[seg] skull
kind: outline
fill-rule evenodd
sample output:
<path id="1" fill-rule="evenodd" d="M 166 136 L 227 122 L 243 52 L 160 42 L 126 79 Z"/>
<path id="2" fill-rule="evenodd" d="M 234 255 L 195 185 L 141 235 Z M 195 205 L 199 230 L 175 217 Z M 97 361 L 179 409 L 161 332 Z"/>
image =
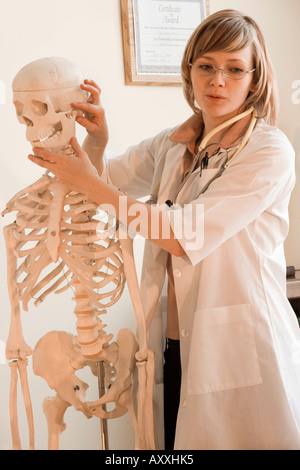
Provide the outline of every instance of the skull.
<path id="1" fill-rule="evenodd" d="M 83 78 L 77 66 L 66 59 L 51 57 L 34 61 L 28 64 L 19 71 L 13 81 L 13 100 L 19 122 L 27 126 L 26 137 L 33 147 L 42 147 L 57 151 L 67 148 L 76 132 L 75 120 L 80 111 L 72 108 L 71 102 L 87 102 L 88 94 L 80 88 Z"/>

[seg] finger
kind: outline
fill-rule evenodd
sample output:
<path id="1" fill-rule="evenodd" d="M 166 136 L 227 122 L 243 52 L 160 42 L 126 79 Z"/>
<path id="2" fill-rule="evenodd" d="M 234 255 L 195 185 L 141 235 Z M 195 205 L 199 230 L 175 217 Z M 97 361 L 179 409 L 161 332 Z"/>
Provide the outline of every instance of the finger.
<path id="1" fill-rule="evenodd" d="M 28 159 L 39 166 L 47 169 L 52 171 L 56 164 L 49 161 L 35 155 L 29 154 L 28 157 Z"/>
<path id="2" fill-rule="evenodd" d="M 90 120 L 89 117 L 79 116 L 77 116 L 76 120 L 79 124 L 87 129 L 92 129 L 94 125 L 94 123 L 91 128 L 91 119 L 93 119 L 92 115 Z"/>
<path id="3" fill-rule="evenodd" d="M 35 155 L 33 156 L 37 156 L 47 161 L 56 163 L 59 161 L 61 161 L 63 157 L 65 156 L 51 152 L 43 148 L 37 147 L 35 147 L 32 149 Z"/>
<path id="4" fill-rule="evenodd" d="M 89 115 L 88 113 L 87 117 L 81 116 L 76 117 L 76 122 L 77 122 L 87 130 L 90 131 L 96 130 L 97 128 L 97 127 L 93 122 L 93 115 Z"/>
<path id="5" fill-rule="evenodd" d="M 85 111 L 91 114 L 97 114 L 98 109 L 99 111 L 99 106 L 95 104 L 83 102 L 75 102 L 70 104 L 73 106 L 71 107 Z"/>
<path id="6" fill-rule="evenodd" d="M 86 82 L 80 85 L 81 89 L 88 90 L 89 90 L 95 94 L 99 95 L 101 92 L 101 90 L 96 84 L 94 85 L 91 83 Z"/>
<path id="7" fill-rule="evenodd" d="M 90 97 L 89 101 L 94 103 L 95 104 L 99 104 L 100 102 L 100 96 L 101 90 L 97 87 L 93 87 L 95 86 L 87 84 L 84 84 L 80 85 L 82 89 L 90 93 Z"/>
<path id="8" fill-rule="evenodd" d="M 70 143 L 76 155 L 81 158 L 86 158 L 87 156 L 86 152 L 82 149 L 78 142 L 77 138 L 76 137 L 72 137 L 70 141 Z"/>
<path id="9" fill-rule="evenodd" d="M 93 80 L 85 79 L 84 82 L 86 84 L 92 85 L 94 88 L 98 89 L 98 90 L 101 94 L 101 89 L 97 83 Z"/>

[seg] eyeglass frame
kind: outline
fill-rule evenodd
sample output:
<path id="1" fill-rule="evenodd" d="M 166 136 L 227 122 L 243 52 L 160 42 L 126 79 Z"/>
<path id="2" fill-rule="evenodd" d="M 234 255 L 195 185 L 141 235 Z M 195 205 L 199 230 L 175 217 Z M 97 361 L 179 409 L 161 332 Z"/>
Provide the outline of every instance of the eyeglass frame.
<path id="1" fill-rule="evenodd" d="M 255 68 L 249 71 L 241 69 L 246 74 L 242 77 L 238 78 L 228 78 L 225 73 L 225 70 L 227 69 L 215 67 L 211 65 L 208 66 L 212 67 L 212 69 L 214 72 L 210 74 L 207 75 L 207 77 L 214 77 L 216 73 L 218 70 L 222 71 L 222 74 L 225 79 L 230 80 L 241 80 L 245 78 L 247 73 L 251 73 L 255 71 L 257 69 Z M 190 68 L 191 67 L 196 64 L 189 63 Z M 206 75 L 202 75 L 203 77 Z M 204 64 L 207 65 L 209 64 Z"/>

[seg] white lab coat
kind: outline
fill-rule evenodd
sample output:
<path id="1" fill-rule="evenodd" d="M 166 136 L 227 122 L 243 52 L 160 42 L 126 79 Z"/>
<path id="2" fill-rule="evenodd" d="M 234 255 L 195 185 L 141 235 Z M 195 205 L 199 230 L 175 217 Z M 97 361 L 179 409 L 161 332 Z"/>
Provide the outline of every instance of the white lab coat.
<path id="1" fill-rule="evenodd" d="M 247 145 L 220 177 L 213 181 L 205 193 L 198 197 L 200 189 L 217 170 L 210 165 L 200 176 L 198 168 L 175 200 L 184 207 L 175 209 L 176 221 L 172 209 L 168 213 L 175 233 L 187 254 L 182 257 L 172 257 L 179 320 L 182 370 L 182 384 L 175 445 L 175 449 L 238 450 L 281 450 L 300 449 L 300 337 L 297 319 L 286 297 L 285 286 L 285 261 L 283 244 L 288 232 L 288 203 L 294 184 L 294 152 L 286 136 L 260 119 Z M 165 131 L 155 137 L 144 141 L 117 158 L 108 159 L 103 176 L 107 181 L 136 198 L 150 194 L 161 178 L 158 204 L 162 204 L 173 195 L 182 177 L 182 158 L 186 145 L 169 141 L 170 131 Z M 155 350 L 157 395 L 155 405 L 158 419 L 162 417 L 161 403 L 163 344 L 163 315 L 160 298 L 165 280 L 167 253 L 152 243 L 146 240 L 141 286 L 142 296 L 147 317 L 152 319 L 149 331 L 150 347 Z M 204 236 L 193 245 L 188 237 L 192 232 L 192 207 L 194 212 L 200 203 L 199 217 Z M 157 433 L 160 434 L 161 422 L 157 421 Z M 179 220 L 184 220 L 184 231 Z"/>

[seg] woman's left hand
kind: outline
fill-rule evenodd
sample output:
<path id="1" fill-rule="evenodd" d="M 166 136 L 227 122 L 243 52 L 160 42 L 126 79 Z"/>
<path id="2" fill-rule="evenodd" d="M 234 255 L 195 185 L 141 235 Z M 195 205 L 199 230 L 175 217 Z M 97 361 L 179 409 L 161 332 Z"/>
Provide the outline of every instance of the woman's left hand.
<path id="1" fill-rule="evenodd" d="M 76 155 L 67 155 L 51 152 L 43 148 L 33 148 L 34 155 L 30 154 L 28 157 L 31 161 L 42 167 L 47 169 L 56 176 L 61 183 L 71 190 L 73 190 L 88 195 L 89 190 L 96 180 L 100 180 L 97 170 L 92 164 L 86 152 L 83 151 L 75 137 L 73 137 L 70 142 L 75 154 Z"/>

